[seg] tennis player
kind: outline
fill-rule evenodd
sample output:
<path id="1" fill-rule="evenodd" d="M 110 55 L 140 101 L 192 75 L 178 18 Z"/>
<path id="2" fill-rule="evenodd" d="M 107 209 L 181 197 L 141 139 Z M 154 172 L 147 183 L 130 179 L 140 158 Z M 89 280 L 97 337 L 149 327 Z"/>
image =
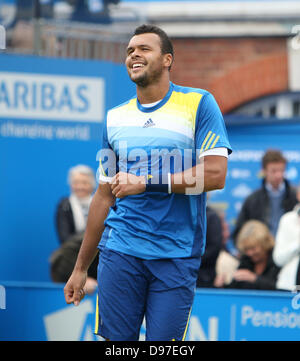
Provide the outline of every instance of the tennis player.
<path id="1" fill-rule="evenodd" d="M 102 148 L 100 155 L 100 169 L 99 186 L 91 203 L 85 235 L 73 272 L 64 289 L 66 302 L 78 305 L 83 297 L 88 268 L 96 254 L 97 247 L 101 248 L 98 270 L 98 293 L 96 321 L 96 333 L 109 340 L 138 340 L 142 321 L 146 318 L 146 341 L 184 340 L 193 302 L 198 268 L 205 248 L 206 228 L 206 191 L 224 188 L 228 156 L 231 151 L 222 115 L 214 98 L 208 91 L 175 85 L 170 80 L 170 71 L 174 57 L 172 43 L 164 31 L 156 26 L 142 25 L 136 29 L 127 47 L 126 66 L 130 78 L 136 85 L 136 96 L 124 103 L 108 111 L 103 131 Z"/>

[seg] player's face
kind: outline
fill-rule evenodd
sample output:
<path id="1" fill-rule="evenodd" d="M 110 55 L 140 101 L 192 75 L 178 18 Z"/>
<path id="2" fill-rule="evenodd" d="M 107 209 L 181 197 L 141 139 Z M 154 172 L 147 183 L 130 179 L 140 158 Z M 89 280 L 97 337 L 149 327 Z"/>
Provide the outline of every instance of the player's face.
<path id="1" fill-rule="evenodd" d="M 135 82 L 138 86 L 145 87 L 156 82 L 161 78 L 162 74 L 171 64 L 171 60 L 172 58 L 170 54 L 162 54 L 161 49 L 161 44 L 159 36 L 153 33 L 147 33 L 133 36 L 130 41 L 127 48 L 127 54 L 125 62 L 129 76 L 133 82 Z"/>
<path id="2" fill-rule="evenodd" d="M 84 198 L 90 195 L 93 191 L 93 186 L 91 185 L 91 181 L 89 176 L 85 174 L 77 173 L 73 175 L 71 183 L 71 188 L 73 193 L 79 198 Z"/>
<path id="3" fill-rule="evenodd" d="M 267 182 L 271 184 L 273 188 L 277 189 L 279 185 L 283 182 L 284 178 L 284 174 L 285 172 L 286 166 L 284 162 L 272 162 L 267 164 L 265 170 L 264 168 L 264 173 L 266 181 Z"/>

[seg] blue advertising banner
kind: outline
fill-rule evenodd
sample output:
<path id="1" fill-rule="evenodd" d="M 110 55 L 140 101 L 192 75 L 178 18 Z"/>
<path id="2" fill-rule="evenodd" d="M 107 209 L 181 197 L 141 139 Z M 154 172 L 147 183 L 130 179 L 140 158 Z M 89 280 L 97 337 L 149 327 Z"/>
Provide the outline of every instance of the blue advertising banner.
<path id="1" fill-rule="evenodd" d="M 300 341 L 300 293 L 284 292 L 277 292 L 197 289 L 186 339 L 188 341 L 252 341 Z M 66 305 L 63 293 L 63 286 L 46 283 L 24 283 L 2 282 L 0 290 L 0 340 L 21 340 L 25 341 L 36 340 L 64 340 L 83 341 L 102 340 L 94 335 L 96 295 L 86 296 L 78 306 Z M 145 322 L 141 329 L 140 340 L 145 340 Z"/>
<path id="2" fill-rule="evenodd" d="M 0 278 L 5 280 L 32 281 L 50 281 L 48 259 L 52 251 L 58 247 L 58 239 L 56 234 L 54 217 L 58 201 L 63 197 L 69 196 L 69 187 L 67 183 L 67 174 L 70 167 L 79 164 L 86 164 L 96 171 L 98 166 L 96 156 L 100 146 L 100 135 L 106 110 L 130 98 L 135 92 L 135 87 L 130 81 L 124 66 L 107 62 L 59 59 L 25 56 L 16 56 L 0 54 L 0 217 L 1 241 L 0 264 Z"/>
<path id="3" fill-rule="evenodd" d="M 232 341 L 267 341 L 282 340 L 291 341 L 300 340 L 300 331 L 299 294 L 264 291 L 253 291 L 219 290 L 215 291 L 207 290 L 199 290 L 196 295 L 189 327 L 189 340 Z"/>

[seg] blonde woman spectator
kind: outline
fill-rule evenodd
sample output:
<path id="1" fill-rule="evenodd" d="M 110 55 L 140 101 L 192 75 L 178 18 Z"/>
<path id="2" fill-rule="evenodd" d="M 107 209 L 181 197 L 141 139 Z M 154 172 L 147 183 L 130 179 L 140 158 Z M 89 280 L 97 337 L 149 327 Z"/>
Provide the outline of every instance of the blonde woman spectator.
<path id="1" fill-rule="evenodd" d="M 295 286 L 300 284 L 300 211 L 300 186 L 298 186 L 297 193 L 297 198 L 299 202 L 293 210 L 283 215 L 280 220 L 273 254 L 274 261 L 277 265 L 282 268 L 278 276 L 276 288 L 282 290 L 295 290 Z"/>
<path id="2" fill-rule="evenodd" d="M 70 195 L 60 200 L 56 212 L 56 227 L 60 243 L 63 243 L 69 239 L 73 235 L 81 233 L 85 231 L 87 218 L 89 207 L 96 184 L 94 172 L 91 168 L 85 165 L 78 165 L 71 168 L 68 173 L 68 183 L 70 187 Z"/>
<path id="3" fill-rule="evenodd" d="M 250 220 L 244 224 L 237 237 L 237 246 L 241 254 L 240 265 L 233 275 L 233 280 L 228 286 L 228 288 L 250 289 L 267 290 L 274 290 L 275 288 L 277 276 L 280 268 L 276 266 L 272 258 L 272 252 L 274 245 L 274 240 L 267 226 L 261 222 L 256 220 Z"/>

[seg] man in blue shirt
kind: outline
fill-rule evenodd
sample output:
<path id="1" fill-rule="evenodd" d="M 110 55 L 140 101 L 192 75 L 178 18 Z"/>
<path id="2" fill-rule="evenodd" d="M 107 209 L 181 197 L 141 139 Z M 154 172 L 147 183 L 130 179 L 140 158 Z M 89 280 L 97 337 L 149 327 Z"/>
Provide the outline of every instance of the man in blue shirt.
<path id="1" fill-rule="evenodd" d="M 212 95 L 205 90 L 178 86 L 170 82 L 170 71 L 173 60 L 173 46 L 166 33 L 156 26 L 143 25 L 137 28 L 127 47 L 126 67 L 131 80 L 136 83 L 137 95 L 128 101 L 108 111 L 103 131 L 102 148 L 99 155 L 100 165 L 99 186 L 91 203 L 85 237 L 73 272 L 64 290 L 67 303 L 78 304 L 83 297 L 86 272 L 96 253 L 99 240 L 100 256 L 98 271 L 98 303 L 96 319 L 96 333 L 110 340 L 137 340 L 144 316 L 146 320 L 146 340 L 184 340 L 193 301 L 198 269 L 205 246 L 206 228 L 206 191 L 224 188 L 227 166 L 227 158 L 231 150 L 222 115 Z"/>

